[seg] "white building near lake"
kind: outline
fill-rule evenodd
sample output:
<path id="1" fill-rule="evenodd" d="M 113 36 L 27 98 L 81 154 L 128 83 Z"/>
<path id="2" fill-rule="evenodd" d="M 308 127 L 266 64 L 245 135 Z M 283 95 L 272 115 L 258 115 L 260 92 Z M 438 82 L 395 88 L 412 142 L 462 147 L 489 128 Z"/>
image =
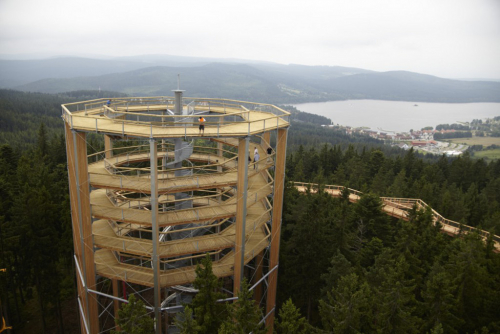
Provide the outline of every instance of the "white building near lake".
<path id="1" fill-rule="evenodd" d="M 454 151 L 445 151 L 444 154 L 449 157 L 456 157 L 462 154 L 464 152 L 458 151 L 452 150 Z"/>

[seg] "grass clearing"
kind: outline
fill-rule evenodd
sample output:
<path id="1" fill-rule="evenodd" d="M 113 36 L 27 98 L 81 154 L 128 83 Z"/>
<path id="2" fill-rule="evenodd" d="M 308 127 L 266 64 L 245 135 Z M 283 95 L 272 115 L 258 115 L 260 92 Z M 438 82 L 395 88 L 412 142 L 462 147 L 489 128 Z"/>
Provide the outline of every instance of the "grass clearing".
<path id="1" fill-rule="evenodd" d="M 474 137 L 470 138 L 460 138 L 450 139 L 444 140 L 451 143 L 464 144 L 471 146 L 474 145 L 483 145 L 483 147 L 486 147 L 494 144 L 499 145 L 500 145 L 500 137 Z"/>
<path id="2" fill-rule="evenodd" d="M 486 150 L 474 152 L 474 157 L 480 159 L 480 158 L 484 158 L 486 160 L 493 160 L 500 159 L 500 149 L 494 149 L 492 150 Z"/>

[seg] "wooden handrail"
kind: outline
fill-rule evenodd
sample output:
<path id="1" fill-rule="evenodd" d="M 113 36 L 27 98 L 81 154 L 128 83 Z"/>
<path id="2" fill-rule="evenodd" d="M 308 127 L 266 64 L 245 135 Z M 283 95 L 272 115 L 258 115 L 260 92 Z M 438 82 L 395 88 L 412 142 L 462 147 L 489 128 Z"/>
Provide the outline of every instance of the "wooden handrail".
<path id="1" fill-rule="evenodd" d="M 484 238 L 489 237 L 490 233 L 486 231 L 450 220 L 444 217 L 436 211 L 429 205 L 420 199 L 406 198 L 402 198 L 380 197 L 380 198 L 386 206 L 391 206 L 394 204 L 401 204 L 402 201 L 406 204 L 411 204 L 430 209 L 433 216 L 433 220 L 443 225 L 454 227 L 459 229 L 459 231 L 453 234 L 458 234 L 460 231 L 475 232 Z M 312 189 L 319 187 L 317 183 L 293 182 L 294 186 L 298 188 L 301 187 L 309 187 Z M 341 191 L 347 187 L 335 185 L 324 185 L 323 187 L 326 189 Z M 496 235 L 493 235 L 493 239 L 496 244 L 495 247 L 500 252 L 500 236 Z M 353 192 L 357 195 L 362 195 L 363 192 L 347 188 L 351 194 Z M 408 207 L 403 209 L 409 209 Z"/>

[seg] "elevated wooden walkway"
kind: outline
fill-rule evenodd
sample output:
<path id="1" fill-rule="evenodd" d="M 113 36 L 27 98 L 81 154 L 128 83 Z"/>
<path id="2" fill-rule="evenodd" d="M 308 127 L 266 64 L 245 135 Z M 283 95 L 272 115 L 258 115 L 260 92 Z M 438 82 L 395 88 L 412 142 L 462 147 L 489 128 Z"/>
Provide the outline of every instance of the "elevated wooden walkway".
<path id="1" fill-rule="evenodd" d="M 89 164 L 89 182 L 94 189 L 90 196 L 93 217 L 97 219 L 92 226 L 94 245 L 100 249 L 95 252 L 95 263 L 98 274 L 109 278 L 122 280 L 147 286 L 153 286 L 153 272 L 151 268 L 123 263 L 119 259 L 120 254 L 149 258 L 153 252 L 152 241 L 131 236 L 130 232 L 147 229 L 151 224 L 151 213 L 146 208 L 149 201 L 148 196 L 123 202 L 113 196 L 114 191 L 127 191 L 146 194 L 150 193 L 151 181 L 147 170 L 138 175 L 116 175 L 124 165 L 149 160 L 149 154 L 141 152 L 130 152 Z M 210 226 L 216 221 L 236 216 L 236 194 L 232 189 L 237 183 L 237 161 L 233 158 L 226 158 L 213 154 L 204 154 L 193 154 L 189 160 L 216 163 L 215 167 L 220 166 L 223 171 L 211 170 L 201 175 L 160 179 L 158 183 L 158 189 L 165 201 L 176 201 L 171 193 L 194 191 L 205 189 L 217 189 L 225 194 L 225 200 L 216 200 L 212 198 L 190 198 L 193 202 L 193 208 L 158 213 L 158 225 L 164 227 L 197 223 L 199 227 Z M 273 192 L 273 181 L 266 169 L 272 165 L 268 159 L 263 146 L 256 144 L 251 144 L 257 148 L 262 158 L 258 163 L 249 165 L 249 173 L 247 199 L 245 254 L 245 264 L 269 245 L 270 232 L 266 223 L 270 220 L 271 206 L 267 198 Z M 231 224 L 219 232 L 183 239 L 160 242 L 157 253 L 161 258 L 181 261 L 182 257 L 214 251 L 230 250 L 219 260 L 214 262 L 214 273 L 219 277 L 233 275 L 235 235 L 235 226 Z M 186 266 L 179 268 L 160 271 L 160 283 L 162 287 L 189 283 L 195 279 L 195 266 Z M 173 158 L 173 152 L 158 152 L 158 158 Z M 237 141 L 223 140 L 226 145 L 237 145 Z"/>
<path id="2" fill-rule="evenodd" d="M 420 209 L 431 209 L 433 217 L 434 224 L 440 223 L 443 232 L 453 236 L 463 233 L 477 232 L 485 241 L 489 236 L 489 232 L 485 231 L 447 219 L 442 216 L 423 201 L 419 199 L 381 197 L 383 204 L 382 208 L 385 213 L 393 217 L 409 221 L 408 211 L 415 205 Z M 341 197 L 341 192 L 346 187 L 334 185 L 324 185 L 324 191 L 337 198 Z M 301 192 L 306 192 L 308 188 L 313 192 L 316 192 L 317 184 L 298 182 L 294 182 L 295 187 Z M 360 198 L 363 192 L 348 188 L 349 192 L 349 202 L 357 202 Z M 494 247 L 496 252 L 500 252 L 500 237 L 496 235 L 493 236 Z"/>

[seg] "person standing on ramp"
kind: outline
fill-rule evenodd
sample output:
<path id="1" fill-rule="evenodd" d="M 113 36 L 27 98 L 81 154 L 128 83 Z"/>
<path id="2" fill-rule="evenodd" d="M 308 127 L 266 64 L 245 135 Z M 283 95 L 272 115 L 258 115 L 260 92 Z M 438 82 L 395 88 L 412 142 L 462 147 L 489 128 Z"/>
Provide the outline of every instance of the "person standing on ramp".
<path id="1" fill-rule="evenodd" d="M 200 116 L 199 119 L 198 118 L 200 124 L 199 125 L 199 132 L 200 136 L 202 131 L 204 135 L 204 131 L 205 125 L 204 126 L 205 121 L 206 121 L 204 117 Z"/>

